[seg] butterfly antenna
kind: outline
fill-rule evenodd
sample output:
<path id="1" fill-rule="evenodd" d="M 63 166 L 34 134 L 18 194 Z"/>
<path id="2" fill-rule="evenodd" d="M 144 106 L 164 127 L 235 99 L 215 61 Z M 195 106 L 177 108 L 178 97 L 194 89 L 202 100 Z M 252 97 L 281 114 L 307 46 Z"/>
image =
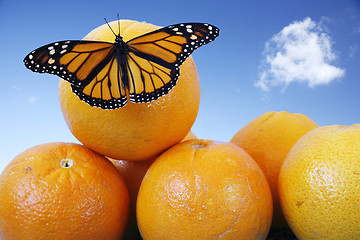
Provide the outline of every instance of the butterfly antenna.
<path id="1" fill-rule="evenodd" d="M 117 36 L 109 24 L 106 18 L 104 18 L 105 21 L 108 26 L 115 36 Z"/>
<path id="2" fill-rule="evenodd" d="M 117 14 L 118 22 L 118 26 L 119 34 L 120 36 L 120 21 L 119 14 Z"/>

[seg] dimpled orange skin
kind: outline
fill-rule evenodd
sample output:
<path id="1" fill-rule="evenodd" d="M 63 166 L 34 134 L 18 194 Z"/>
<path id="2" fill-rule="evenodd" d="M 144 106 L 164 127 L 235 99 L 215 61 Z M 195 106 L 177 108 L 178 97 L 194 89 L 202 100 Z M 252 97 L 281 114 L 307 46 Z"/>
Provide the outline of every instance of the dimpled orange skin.
<path id="1" fill-rule="evenodd" d="M 271 111 L 256 118 L 236 133 L 230 141 L 231 142 L 239 146 L 249 153 L 262 169 L 267 178 L 272 193 L 274 205 L 274 210 L 272 228 L 281 228 L 288 227 L 286 222 L 282 214 L 277 192 L 278 183 L 277 182 L 278 177 L 282 164 L 285 159 L 287 154 L 293 145 L 304 135 L 308 132 L 319 126 L 303 114 L 291 113 L 284 111 L 279 112 Z"/>
<path id="2" fill-rule="evenodd" d="M 73 135 L 83 144 L 99 153 L 114 159 L 131 160 L 140 160 L 149 159 L 158 155 L 166 149 L 182 140 L 190 130 L 197 116 L 200 100 L 200 88 L 198 74 L 192 57 L 190 57 L 180 66 L 180 76 L 176 85 L 167 95 L 163 96 L 156 100 L 149 103 L 133 103 L 129 102 L 124 107 L 113 110 L 106 110 L 90 106 L 78 98 L 72 91 L 69 83 L 60 79 L 59 87 L 61 108 L 66 122 Z M 127 41 L 135 37 L 157 29 L 158 27 L 148 23 L 129 20 L 120 20 L 121 30 L 121 36 Z M 115 36 L 106 24 L 95 29 L 87 35 L 84 39 L 114 42 Z M 110 22 L 111 27 L 117 32 L 118 27 L 118 21 Z"/>
<path id="3" fill-rule="evenodd" d="M 124 178 L 127 185 L 129 191 L 130 201 L 130 208 L 129 221 L 126 230 L 124 234 L 124 239 L 140 239 L 140 235 L 137 224 L 136 215 L 136 201 L 138 193 L 139 188 L 142 180 L 148 169 L 156 158 L 154 158 L 143 161 L 131 161 L 119 160 L 109 159 L 116 167 L 120 173 Z"/>
<path id="4" fill-rule="evenodd" d="M 130 213 L 129 222 L 126 230 L 124 234 L 124 239 L 139 239 L 140 235 L 137 224 L 136 215 L 136 201 L 139 189 L 141 182 L 147 171 L 156 158 L 153 158 L 148 160 L 142 161 L 127 161 L 121 160 L 109 159 L 116 167 L 125 180 L 127 187 L 129 191 L 130 199 Z M 182 141 L 185 141 L 191 139 L 197 139 L 196 135 L 190 131 Z"/>
<path id="5" fill-rule="evenodd" d="M 137 201 L 137 218 L 140 231 L 144 240 L 163 239 L 171 240 L 192 239 L 265 239 L 270 227 L 272 216 L 272 202 L 270 190 L 265 177 L 260 168 L 252 158 L 242 149 L 230 143 L 224 143 L 207 140 L 196 139 L 177 144 L 158 157 L 148 170 L 141 184 Z"/>
<path id="6" fill-rule="evenodd" d="M 360 134 L 360 124 L 349 126 L 342 126 L 336 125 L 321 127 L 312 131 L 307 134 L 296 143 L 289 153 L 281 169 L 279 177 L 279 195 L 284 214 L 291 228 L 299 239 L 360 239 Z"/>
<path id="7" fill-rule="evenodd" d="M 121 239 L 127 224 L 129 208 L 129 197 L 124 180 L 112 164 L 102 156 L 81 145 L 70 143 L 50 143 L 36 146 L 27 150 L 20 154 L 8 165 L 0 176 L 0 240 L 44 240 L 54 239 L 102 240 Z M 73 161 L 73 165 L 67 168 L 61 167 L 66 165 L 62 159 Z"/>

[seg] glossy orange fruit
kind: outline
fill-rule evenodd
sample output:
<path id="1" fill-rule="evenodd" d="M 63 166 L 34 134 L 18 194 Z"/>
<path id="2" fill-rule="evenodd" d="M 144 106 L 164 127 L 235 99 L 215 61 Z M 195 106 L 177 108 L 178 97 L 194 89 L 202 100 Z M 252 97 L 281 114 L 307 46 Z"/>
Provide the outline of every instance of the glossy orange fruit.
<path id="1" fill-rule="evenodd" d="M 101 154 L 115 159 L 130 160 L 140 160 L 149 159 L 158 155 L 166 149 L 182 140 L 190 130 L 197 116 L 200 98 L 200 90 L 198 74 L 193 60 L 190 56 L 180 67 L 180 75 L 177 85 L 166 95 L 150 103 L 129 103 L 125 106 L 121 108 L 113 110 L 106 110 L 90 106 L 78 98 L 72 91 L 69 83 L 61 79 L 59 85 L 61 107 L 64 117 L 69 128 L 75 137 L 86 146 Z M 128 20 L 120 20 L 121 30 L 121 35 L 125 41 L 159 28 L 157 26 L 144 22 L 140 22 Z M 114 42 L 115 38 L 109 27 L 105 24 L 91 31 L 84 39 Z M 110 22 L 112 29 L 118 29 L 118 21 Z"/>
<path id="2" fill-rule="evenodd" d="M 70 239 L 103 240 L 121 239 L 128 221 L 129 207 L 129 197 L 125 182 L 115 167 L 104 157 L 81 145 L 70 143 L 49 143 L 30 148 L 14 158 L 0 175 L 0 240 L 41 240 L 58 239 L 65 240 Z"/>
<path id="3" fill-rule="evenodd" d="M 137 222 L 136 217 L 136 202 L 139 188 L 143 178 L 146 173 L 148 169 L 156 158 L 151 158 L 153 159 L 142 161 L 130 161 L 110 159 L 111 162 L 113 163 L 124 178 L 126 184 L 129 191 L 130 199 L 130 212 L 129 223 L 126 230 L 124 235 L 124 239 L 140 239 L 140 234 L 138 230 Z M 197 138 L 195 134 L 190 131 L 182 141 L 184 141 Z"/>
<path id="4" fill-rule="evenodd" d="M 264 174 L 256 163 L 245 151 L 233 144 L 217 142 L 206 140 L 195 139 L 186 141 L 173 146 L 158 157 L 149 168 L 141 184 L 137 201 L 137 215 L 138 225 L 142 236 L 144 240 L 162 239 L 175 240 L 188 239 L 265 239 L 270 227 L 272 216 L 272 200 L 270 190 Z"/>
<path id="5" fill-rule="evenodd" d="M 254 119 L 247 125 L 238 131 L 233 137 L 230 142 L 239 146 L 249 153 L 262 169 L 266 176 L 271 189 L 274 205 L 274 211 L 272 228 L 284 228 L 288 226 L 282 214 L 277 191 L 277 181 L 281 166 L 292 146 L 304 135 L 311 130 L 318 127 L 313 121 L 303 114 L 294 113 L 290 113 L 286 111 L 278 112 L 272 111 L 264 114 Z"/>

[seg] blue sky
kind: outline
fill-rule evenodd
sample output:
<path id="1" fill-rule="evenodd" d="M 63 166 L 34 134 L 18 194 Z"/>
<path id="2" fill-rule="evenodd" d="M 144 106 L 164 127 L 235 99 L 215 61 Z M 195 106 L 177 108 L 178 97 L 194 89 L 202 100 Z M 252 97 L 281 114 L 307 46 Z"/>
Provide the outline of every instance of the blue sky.
<path id="1" fill-rule="evenodd" d="M 262 0 L 254 1 L 234 0 L 212 1 L 208 0 L 158 1 L 116 1 L 108 0 L 96 1 L 92 0 L 86 1 L 37 1 L 0 0 L 0 16 L 1 34 L 0 41 L 1 111 L 0 170 L 19 153 L 34 145 L 55 141 L 77 142 L 68 129 L 63 119 L 58 100 L 58 77 L 46 74 L 35 74 L 24 67 L 22 60 L 33 49 L 58 40 L 80 39 L 97 26 L 104 24 L 104 17 L 111 21 L 116 19 L 117 12 L 121 18 L 145 21 L 162 26 L 183 22 L 208 22 L 220 28 L 220 35 L 216 41 L 197 50 L 193 54 L 199 73 L 202 93 L 199 114 L 192 131 L 200 138 L 229 141 L 236 132 L 256 117 L 268 111 L 280 111 L 284 110 L 305 114 L 320 126 L 336 124 L 348 125 L 360 122 L 360 66 L 360 0 L 291 0 Z"/>

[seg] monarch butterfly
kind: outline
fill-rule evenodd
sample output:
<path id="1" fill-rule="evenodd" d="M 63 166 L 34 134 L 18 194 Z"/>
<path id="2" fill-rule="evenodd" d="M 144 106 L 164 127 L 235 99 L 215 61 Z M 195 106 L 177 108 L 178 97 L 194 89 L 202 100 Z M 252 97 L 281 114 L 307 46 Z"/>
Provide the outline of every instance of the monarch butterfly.
<path id="1" fill-rule="evenodd" d="M 150 102 L 166 94 L 175 86 L 180 74 L 179 67 L 195 49 L 214 40 L 219 34 L 219 29 L 212 25 L 204 23 L 182 23 L 168 26 L 134 38 L 125 43 L 120 35 L 120 20 L 118 19 L 119 34 L 115 33 L 105 19 L 110 29 L 115 35 L 115 43 L 98 41 L 78 40 L 59 41 L 41 47 L 29 53 L 24 59 L 25 66 L 34 72 L 54 74 L 71 83 L 72 91 L 83 101 L 94 107 L 99 107 L 105 109 L 115 109 L 127 105 L 128 97 L 131 102 L 139 103 Z"/>

